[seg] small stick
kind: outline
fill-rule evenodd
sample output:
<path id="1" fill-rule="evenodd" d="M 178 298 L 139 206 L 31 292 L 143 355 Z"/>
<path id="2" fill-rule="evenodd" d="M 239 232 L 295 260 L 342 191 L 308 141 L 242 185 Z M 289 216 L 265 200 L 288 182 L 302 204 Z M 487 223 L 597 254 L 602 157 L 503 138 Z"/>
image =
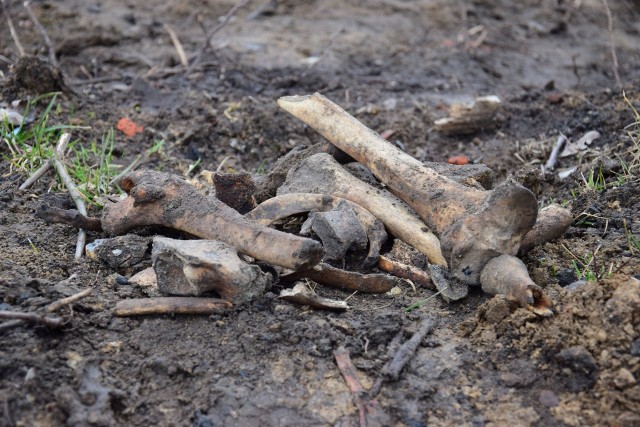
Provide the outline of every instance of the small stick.
<path id="1" fill-rule="evenodd" d="M 547 162 L 545 163 L 544 168 L 544 172 L 551 171 L 554 169 L 558 159 L 560 153 L 564 147 L 567 140 L 566 136 L 561 133 L 558 138 L 553 148 L 549 158 Z"/>
<path id="2" fill-rule="evenodd" d="M 65 224 L 88 231 L 102 232 L 102 224 L 100 219 L 83 215 L 76 210 L 71 209 L 67 210 L 45 205 L 43 204 L 36 212 L 36 216 L 45 221 L 51 223 L 58 223 Z"/>
<path id="3" fill-rule="evenodd" d="M 617 87 L 622 87 L 621 82 L 618 70 L 618 62 L 613 35 L 613 20 L 611 12 L 607 0 L 602 0 L 606 13 L 607 17 L 608 29 L 609 42 L 610 46 L 610 50 L 612 58 L 612 69 L 615 81 Z"/>
<path id="4" fill-rule="evenodd" d="M 284 275 L 280 277 L 280 284 L 285 286 L 303 278 L 307 278 L 323 285 L 335 288 L 352 291 L 358 291 L 368 293 L 384 293 L 399 285 L 400 281 L 398 278 L 384 274 L 363 274 L 339 269 L 324 263 L 320 263 L 311 269 L 299 271 Z"/>
<path id="5" fill-rule="evenodd" d="M 19 188 L 21 190 L 26 190 L 32 185 L 43 175 L 52 167 L 51 160 L 49 159 L 42 164 L 40 168 L 29 177 Z"/>
<path id="6" fill-rule="evenodd" d="M 367 400 L 363 399 L 365 392 L 358 378 L 356 369 L 353 364 L 347 351 L 342 346 L 333 352 L 338 368 L 351 392 L 354 403 L 358 409 L 359 415 L 359 423 L 360 427 L 364 427 L 376 425 L 381 421 L 380 419 L 383 414 L 380 406 L 376 400 Z"/>
<path id="7" fill-rule="evenodd" d="M 61 160 L 62 154 L 70 139 L 70 133 L 63 133 L 60 138 L 55 150 L 54 158 L 52 158 L 54 166 L 57 172 L 75 203 L 80 213 L 86 217 L 87 213 L 82 194 L 78 190 Z M 86 240 L 86 232 L 82 228 L 79 232 L 77 242 L 75 254 L 75 259 L 77 260 L 81 258 L 84 248 Z"/>
<path id="8" fill-rule="evenodd" d="M 11 320 L 0 324 L 0 332 L 22 325 L 24 322 L 21 320 Z"/>
<path id="9" fill-rule="evenodd" d="M 20 41 L 17 33 L 13 24 L 11 17 L 7 8 L 5 0 L 1 0 L 2 6 L 6 19 L 8 28 L 9 26 L 10 33 L 18 51 L 20 57 L 25 57 L 25 51 Z"/>
<path id="10" fill-rule="evenodd" d="M 432 318 L 425 318 L 420 327 L 412 337 L 400 347 L 394 357 L 382 368 L 382 374 L 393 381 L 397 381 L 398 378 L 401 371 L 413 356 L 423 338 L 435 327 L 436 323 Z"/>
<path id="11" fill-rule="evenodd" d="M 18 320 L 34 324 L 38 324 L 43 325 L 51 329 L 57 329 L 61 327 L 63 323 L 62 319 L 58 317 L 47 317 L 41 316 L 35 313 L 31 313 L 7 311 L 2 310 L 4 311 L 0 311 L 0 319 L 5 319 Z"/>
<path id="12" fill-rule="evenodd" d="M 147 298 L 123 300 L 117 303 L 113 314 L 116 316 L 132 316 L 156 314 L 211 314 L 221 312 L 234 306 L 230 302 L 219 299 L 213 298 L 181 297 L 157 297 L 155 298 Z"/>
<path id="13" fill-rule="evenodd" d="M 416 267 L 395 261 L 381 255 L 378 261 L 378 268 L 397 277 L 410 280 L 414 283 L 435 291 L 436 288 L 427 272 Z"/>
<path id="14" fill-rule="evenodd" d="M 49 56 L 51 64 L 57 68 L 59 68 L 59 64 L 57 60 L 54 47 L 52 42 L 45 28 L 39 21 L 33 12 L 30 6 L 30 1 L 25 1 L 23 4 L 30 18 L 33 22 L 38 31 L 40 32 L 43 37 L 48 48 Z"/>
<path id="15" fill-rule="evenodd" d="M 231 8 L 224 17 L 223 21 L 214 27 L 205 37 L 205 41 L 200 51 L 194 59 L 189 70 L 190 72 L 200 61 L 202 56 L 210 46 L 212 40 L 214 35 L 224 28 L 230 21 L 237 11 L 242 8 L 249 4 L 253 0 L 243 0 L 238 3 Z"/>
<path id="16" fill-rule="evenodd" d="M 68 297 L 58 300 L 52 303 L 47 306 L 46 310 L 51 313 L 56 311 L 65 306 L 73 303 L 91 294 L 94 288 L 88 288 L 84 290 Z"/>
<path id="17" fill-rule="evenodd" d="M 189 66 L 188 60 L 182 45 L 176 33 L 170 25 L 164 23 L 164 29 L 167 31 L 176 50 L 181 63 L 183 67 L 188 68 Z"/>

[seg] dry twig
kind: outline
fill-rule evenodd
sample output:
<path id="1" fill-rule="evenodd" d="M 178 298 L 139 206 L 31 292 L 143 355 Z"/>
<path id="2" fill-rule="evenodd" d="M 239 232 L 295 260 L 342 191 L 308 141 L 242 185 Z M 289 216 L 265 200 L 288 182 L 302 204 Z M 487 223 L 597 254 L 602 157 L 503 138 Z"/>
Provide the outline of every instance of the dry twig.
<path id="1" fill-rule="evenodd" d="M 114 316 L 131 316 L 157 314 L 211 314 L 223 311 L 234 306 L 230 303 L 221 299 L 209 298 L 187 297 L 157 297 L 155 298 L 147 298 L 123 300 L 118 303 L 114 311 Z"/>
<path id="2" fill-rule="evenodd" d="M 181 63 L 183 67 L 188 68 L 189 66 L 188 60 L 182 45 L 176 33 L 170 25 L 164 23 L 164 28 L 168 33 L 175 48 Z"/>
<path id="3" fill-rule="evenodd" d="M 39 324 L 47 327 L 51 329 L 57 329 L 61 327 L 63 323 L 62 319 L 58 317 L 46 317 L 30 312 L 26 312 L 0 311 L 0 319 L 17 320 L 33 324 Z"/>
<path id="4" fill-rule="evenodd" d="M 5 16 L 10 33 L 18 51 L 20 57 L 25 57 L 25 51 L 20 41 L 7 7 L 5 0 L 1 0 L 2 5 Z"/>
<path id="5" fill-rule="evenodd" d="M 76 205 L 81 215 L 87 216 L 87 212 L 83 197 L 77 188 L 73 180 L 69 175 L 61 159 L 64 152 L 64 150 L 70 139 L 70 133 L 63 133 L 56 147 L 53 159 L 53 165 Z M 82 228 L 79 232 L 77 242 L 75 254 L 75 259 L 80 259 L 86 242 L 86 232 Z"/>
<path id="6" fill-rule="evenodd" d="M 30 6 L 30 1 L 25 1 L 23 4 L 30 18 L 33 22 L 36 28 L 42 35 L 48 48 L 48 51 L 51 64 L 57 68 L 59 68 L 59 64 L 57 60 L 54 46 L 45 28 L 39 21 L 33 12 Z"/>
<path id="7" fill-rule="evenodd" d="M 36 212 L 36 216 L 45 221 L 51 223 L 60 223 L 69 225 L 87 231 L 94 231 L 98 232 L 102 231 L 101 220 L 98 218 L 88 217 L 73 209 L 67 210 L 45 205 L 43 204 Z"/>
<path id="8" fill-rule="evenodd" d="M 43 175 L 52 167 L 51 160 L 49 159 L 41 165 L 42 166 L 28 178 L 18 189 L 22 190 L 28 189 L 32 185 Z"/>
<path id="9" fill-rule="evenodd" d="M 612 71 L 614 76 L 615 82 L 617 87 L 622 87 L 618 69 L 618 62 L 613 35 L 613 20 L 611 12 L 607 0 L 602 0 L 603 5 L 607 16 L 608 34 L 609 39 L 610 49 L 612 60 Z"/>
<path id="10" fill-rule="evenodd" d="M 55 301 L 47 306 L 46 310 L 51 313 L 56 311 L 67 305 L 71 304 L 91 294 L 94 288 L 87 288 L 87 289 L 65 298 Z"/>

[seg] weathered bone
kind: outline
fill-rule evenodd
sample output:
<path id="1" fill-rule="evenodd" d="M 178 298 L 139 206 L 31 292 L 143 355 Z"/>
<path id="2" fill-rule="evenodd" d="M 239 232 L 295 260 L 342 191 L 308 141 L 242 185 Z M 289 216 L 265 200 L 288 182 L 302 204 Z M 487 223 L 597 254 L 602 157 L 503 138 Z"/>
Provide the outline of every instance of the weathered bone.
<path id="1" fill-rule="evenodd" d="M 401 279 L 385 274 L 362 274 L 355 272 L 343 270 L 336 268 L 324 263 L 320 263 L 311 269 L 304 271 L 299 271 L 284 275 L 280 277 L 280 284 L 285 286 L 304 278 L 310 279 L 320 284 L 331 287 L 351 291 L 357 291 L 367 293 L 385 293 L 401 283 Z"/>
<path id="2" fill-rule="evenodd" d="M 417 160 L 390 144 L 335 104 L 319 94 L 306 96 L 294 96 L 279 98 L 279 106 L 312 127 L 339 148 L 370 169 L 377 178 L 390 188 L 392 192 L 409 204 L 428 225 L 435 229 L 441 240 L 443 252 L 448 256 L 449 264 L 455 277 L 467 284 L 478 284 L 481 271 L 489 260 L 501 254 L 516 255 L 523 237 L 534 225 L 537 213 L 537 205 L 534 195 L 528 190 L 510 179 L 490 192 L 472 189 L 440 175 Z"/>
<path id="3" fill-rule="evenodd" d="M 239 304 L 249 301 L 262 294 L 270 287 L 274 279 L 271 275 L 262 271 L 259 266 L 250 264 L 240 259 L 234 248 L 227 244 L 219 241 L 205 240 L 179 240 L 156 236 L 153 241 L 153 250 L 152 254 L 153 266 L 157 276 L 158 290 L 166 295 L 199 296 L 208 291 L 216 291 L 220 297 L 235 304 Z"/>
<path id="4" fill-rule="evenodd" d="M 321 194 L 299 193 L 291 193 L 278 196 L 267 200 L 245 215 L 249 219 L 256 221 L 266 226 L 270 225 L 277 221 L 296 214 L 313 211 L 324 211 L 332 209 L 342 202 L 347 202 L 356 214 L 358 220 L 365 230 L 369 243 L 369 249 L 367 257 L 363 263 L 364 268 L 372 267 L 377 262 L 381 246 L 387 239 L 387 234 L 382 223 L 368 211 L 361 206 L 357 204 L 342 198 Z"/>
<path id="5" fill-rule="evenodd" d="M 293 269 L 307 269 L 320 261 L 324 253 L 321 244 L 313 240 L 274 230 L 251 221 L 218 200 L 204 196 L 184 180 L 169 174 L 145 170 L 140 170 L 124 176 L 119 183 L 120 187 L 128 193 L 129 197 L 117 203 L 105 206 L 102 218 L 102 228 L 111 235 L 122 234 L 134 228 L 149 225 L 161 225 L 184 231 L 202 238 L 222 241 L 235 247 L 239 252 L 273 264 Z"/>
<path id="6" fill-rule="evenodd" d="M 307 305 L 316 308 L 337 311 L 343 311 L 349 308 L 346 301 L 334 300 L 322 297 L 318 295 L 305 284 L 303 283 L 298 283 L 291 289 L 283 289 L 280 294 L 279 298 L 302 305 Z"/>
<path id="7" fill-rule="evenodd" d="M 552 314 L 551 307 L 551 301 L 537 285 L 530 278 L 525 264 L 519 259 L 513 256 L 507 255 L 501 255 L 488 262 L 483 270 L 480 278 L 483 291 L 492 294 L 504 294 L 510 299 L 516 301 L 522 306 L 527 308 L 537 314 L 543 316 L 547 316 Z"/>
<path id="8" fill-rule="evenodd" d="M 552 240 L 561 237 L 573 222 L 573 216 L 570 211 L 556 204 L 550 204 L 539 211 L 538 217 L 534 226 L 524 237 L 519 250 L 520 254 L 526 253 L 534 247 Z"/>
<path id="9" fill-rule="evenodd" d="M 446 265 L 446 261 L 442 254 L 439 241 L 427 228 L 424 223 L 411 212 L 402 201 L 387 192 L 373 187 L 359 180 L 349 173 L 331 156 L 327 154 L 319 153 L 308 158 L 289 171 L 286 182 L 278 190 L 278 196 L 289 193 L 320 193 L 340 197 L 351 201 L 363 207 L 384 223 L 389 232 L 421 252 L 427 254 L 430 262 L 435 264 Z"/>
<path id="10" fill-rule="evenodd" d="M 212 298 L 182 297 L 158 297 L 154 298 L 126 299 L 117 303 L 113 313 L 116 316 L 132 316 L 156 314 L 211 314 L 225 311 L 234 306 L 231 303 L 220 299 Z"/>

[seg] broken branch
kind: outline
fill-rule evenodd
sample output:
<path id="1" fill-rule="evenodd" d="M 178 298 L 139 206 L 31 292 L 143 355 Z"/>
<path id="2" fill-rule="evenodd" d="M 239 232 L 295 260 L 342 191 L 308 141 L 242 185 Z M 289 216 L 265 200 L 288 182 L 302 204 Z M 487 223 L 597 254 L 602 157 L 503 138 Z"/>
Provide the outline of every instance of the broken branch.
<path id="1" fill-rule="evenodd" d="M 182 297 L 158 297 L 154 298 L 147 298 L 123 300 L 117 303 L 113 314 L 118 317 L 157 314 L 211 314 L 221 312 L 232 307 L 231 303 L 220 299 L 212 298 Z"/>
<path id="2" fill-rule="evenodd" d="M 0 311 L 0 319 L 18 320 L 29 323 L 34 324 L 39 324 L 47 327 L 51 329 L 57 329 L 61 327 L 63 323 L 62 319 L 58 317 L 47 317 L 39 315 L 35 313 L 29 313 L 8 311 Z"/>
<path id="3" fill-rule="evenodd" d="M 84 290 L 68 297 L 61 299 L 52 303 L 47 306 L 46 310 L 51 313 L 56 311 L 65 306 L 73 303 L 91 294 L 94 288 L 88 288 Z"/>

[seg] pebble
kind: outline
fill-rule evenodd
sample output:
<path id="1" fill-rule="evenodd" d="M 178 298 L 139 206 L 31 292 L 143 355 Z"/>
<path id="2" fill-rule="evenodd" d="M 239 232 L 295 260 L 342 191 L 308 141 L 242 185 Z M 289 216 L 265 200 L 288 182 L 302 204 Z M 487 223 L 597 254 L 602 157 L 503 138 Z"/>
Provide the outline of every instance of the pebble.
<path id="1" fill-rule="evenodd" d="M 539 397 L 539 401 L 541 405 L 548 408 L 558 406 L 560 402 L 560 400 L 554 392 L 550 390 L 541 390 Z"/>
<path id="2" fill-rule="evenodd" d="M 637 382 L 634 376 L 630 371 L 625 368 L 620 368 L 617 373 L 613 380 L 615 386 L 619 389 L 624 389 L 633 385 Z"/>

